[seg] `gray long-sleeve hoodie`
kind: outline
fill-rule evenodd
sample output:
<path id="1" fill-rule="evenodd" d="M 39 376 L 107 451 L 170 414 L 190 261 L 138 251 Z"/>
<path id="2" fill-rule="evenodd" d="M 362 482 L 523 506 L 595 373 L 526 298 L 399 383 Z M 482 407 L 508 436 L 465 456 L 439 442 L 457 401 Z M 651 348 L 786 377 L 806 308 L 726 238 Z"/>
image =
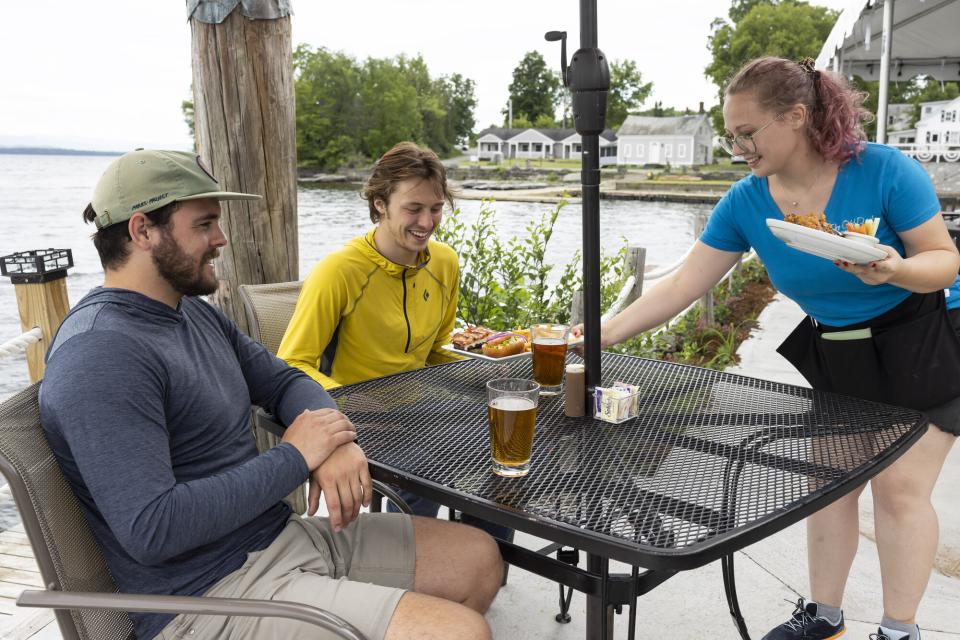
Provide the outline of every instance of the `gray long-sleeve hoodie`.
<path id="1" fill-rule="evenodd" d="M 244 563 L 247 553 L 267 547 L 283 528 L 291 510 L 281 499 L 306 479 L 309 471 L 301 454 L 288 443 L 259 455 L 249 424 L 251 402 L 266 407 L 288 425 L 302 410 L 336 406 L 324 390 L 303 373 L 286 365 L 244 334 L 218 310 L 200 299 L 185 297 L 177 309 L 129 290 L 97 288 L 83 298 L 65 319 L 47 354 L 46 376 L 40 391 L 41 418 L 49 443 L 77 497 L 120 590 L 138 593 L 198 595 Z M 132 614 L 138 637 L 151 639 L 173 618 L 169 615 Z"/>

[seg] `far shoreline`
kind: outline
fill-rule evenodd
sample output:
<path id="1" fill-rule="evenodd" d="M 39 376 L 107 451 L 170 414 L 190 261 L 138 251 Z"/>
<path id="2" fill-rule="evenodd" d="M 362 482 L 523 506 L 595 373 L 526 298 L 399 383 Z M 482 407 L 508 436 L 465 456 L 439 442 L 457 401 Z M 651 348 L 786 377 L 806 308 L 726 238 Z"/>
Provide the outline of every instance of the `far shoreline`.
<path id="1" fill-rule="evenodd" d="M 121 156 L 125 152 L 113 151 L 107 151 L 85 150 L 60 148 L 42 147 L 0 147 L 0 155 L 32 155 L 55 156 Z"/>

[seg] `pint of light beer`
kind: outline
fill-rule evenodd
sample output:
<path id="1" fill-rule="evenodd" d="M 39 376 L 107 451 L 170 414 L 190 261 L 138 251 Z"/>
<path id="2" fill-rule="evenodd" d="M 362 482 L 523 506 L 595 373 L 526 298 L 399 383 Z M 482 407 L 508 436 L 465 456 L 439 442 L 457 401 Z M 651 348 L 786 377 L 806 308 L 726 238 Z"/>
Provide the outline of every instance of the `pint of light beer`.
<path id="1" fill-rule="evenodd" d="M 492 471 L 498 475 L 512 477 L 525 475 L 529 472 L 539 391 L 540 387 L 536 382 L 518 378 L 491 379 L 487 384 L 488 394 L 488 419 L 490 435 L 492 462 Z"/>
<path id="2" fill-rule="evenodd" d="M 569 326 L 560 324 L 535 324 L 531 328 L 533 367 L 533 376 L 535 381 L 541 385 L 541 394 L 546 395 L 555 395 L 560 391 L 565 367 Z"/>

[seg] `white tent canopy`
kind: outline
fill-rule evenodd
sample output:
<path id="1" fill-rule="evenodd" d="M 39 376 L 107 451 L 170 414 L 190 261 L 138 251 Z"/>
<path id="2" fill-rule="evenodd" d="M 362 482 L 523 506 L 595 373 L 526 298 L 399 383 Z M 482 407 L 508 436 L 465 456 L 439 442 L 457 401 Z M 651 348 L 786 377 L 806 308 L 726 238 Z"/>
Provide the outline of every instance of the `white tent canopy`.
<path id="1" fill-rule="evenodd" d="M 890 0 L 893 15 L 890 80 L 905 80 L 920 74 L 929 75 L 939 80 L 960 80 L 960 0 Z M 857 75 L 866 80 L 878 80 L 880 76 L 883 28 L 884 0 L 854 0 L 841 14 L 822 48 L 816 64 L 819 68 L 831 67 L 847 75 Z"/>
<path id="2" fill-rule="evenodd" d="M 857 75 L 866 80 L 880 80 L 877 140 L 884 143 L 886 136 L 887 89 L 889 81 L 907 80 L 917 75 L 928 75 L 943 81 L 960 79 L 960 0 L 853 0 L 842 12 L 825 42 L 817 59 L 817 67 L 830 67 L 848 76 Z"/>

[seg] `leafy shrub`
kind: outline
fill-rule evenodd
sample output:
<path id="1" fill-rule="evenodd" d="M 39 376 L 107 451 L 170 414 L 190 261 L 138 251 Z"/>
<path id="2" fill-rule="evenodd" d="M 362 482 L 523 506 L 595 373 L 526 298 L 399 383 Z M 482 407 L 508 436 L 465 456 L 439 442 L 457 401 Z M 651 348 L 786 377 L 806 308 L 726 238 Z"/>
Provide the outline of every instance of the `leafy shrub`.
<path id="1" fill-rule="evenodd" d="M 492 201 L 483 200 L 477 220 L 468 226 L 461 218 L 459 209 L 448 215 L 435 232 L 435 238 L 449 245 L 457 252 L 460 262 L 460 294 L 458 302 L 458 319 L 469 324 L 481 324 L 496 329 L 524 327 L 539 321 L 569 322 L 573 292 L 582 288 L 582 270 L 579 250 L 561 270 L 558 282 L 551 287 L 547 282 L 554 265 L 545 262 L 545 254 L 560 212 L 568 203 L 563 200 L 540 218 L 527 224 L 524 234 L 502 241 L 496 233 L 496 216 Z M 623 268 L 626 244 L 614 255 L 601 254 L 601 304 L 604 309 L 614 300 L 624 280 Z"/>
<path id="2" fill-rule="evenodd" d="M 561 270 L 556 285 L 546 283 L 554 266 L 545 262 L 545 255 L 559 213 L 567 204 L 565 200 L 526 226 L 524 234 L 504 241 L 496 235 L 496 215 L 492 201 L 484 200 L 475 223 L 468 226 L 461 218 L 459 209 L 448 215 L 435 233 L 436 239 L 449 245 L 458 253 L 460 261 L 460 296 L 458 302 L 458 320 L 470 324 L 482 324 L 494 329 L 525 327 L 538 321 L 569 322 L 573 293 L 582 288 L 582 262 L 579 250 Z M 751 283 L 767 281 L 765 267 L 753 259 L 713 289 L 715 326 L 703 326 L 699 306 L 695 306 L 663 332 L 646 332 L 611 348 L 613 352 L 723 369 L 736 361 L 735 351 L 756 317 L 735 317 L 731 307 Z M 616 254 L 601 253 L 601 309 L 606 310 L 616 298 L 628 274 L 624 273 L 626 239 Z"/>

